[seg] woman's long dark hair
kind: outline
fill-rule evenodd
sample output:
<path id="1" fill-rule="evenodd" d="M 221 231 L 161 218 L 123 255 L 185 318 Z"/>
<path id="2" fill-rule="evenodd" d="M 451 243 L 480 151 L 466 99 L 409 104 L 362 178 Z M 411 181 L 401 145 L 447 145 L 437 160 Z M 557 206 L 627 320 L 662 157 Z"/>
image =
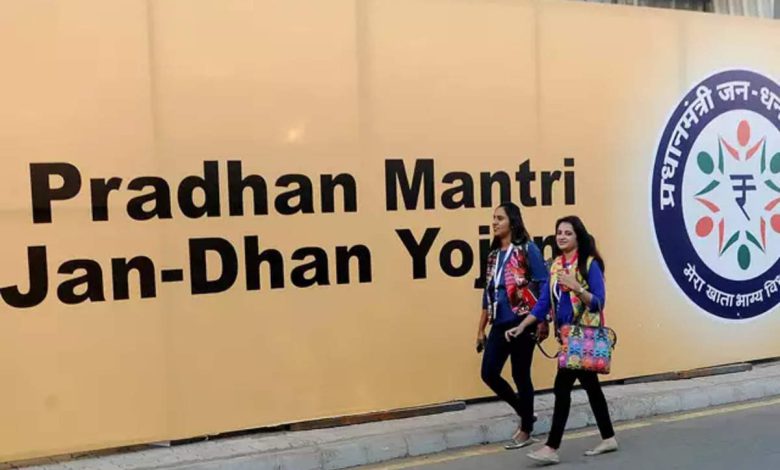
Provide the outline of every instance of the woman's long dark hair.
<path id="1" fill-rule="evenodd" d="M 587 261 L 590 256 L 598 263 L 603 273 L 605 270 L 605 263 L 597 248 L 595 239 L 587 230 L 584 224 L 580 218 L 576 216 L 567 216 L 556 221 L 555 228 L 556 237 L 559 226 L 563 223 L 569 223 L 573 228 L 576 235 L 578 248 L 578 270 L 584 279 L 588 279 Z M 553 253 L 555 257 L 560 256 L 562 252 L 555 243 Z"/>
<path id="2" fill-rule="evenodd" d="M 516 245 L 523 245 L 531 239 L 523 221 L 520 209 L 517 205 L 511 202 L 503 202 L 495 209 L 503 208 L 509 220 L 512 243 Z M 490 247 L 491 251 L 500 248 L 501 244 L 499 238 L 494 236 Z"/>

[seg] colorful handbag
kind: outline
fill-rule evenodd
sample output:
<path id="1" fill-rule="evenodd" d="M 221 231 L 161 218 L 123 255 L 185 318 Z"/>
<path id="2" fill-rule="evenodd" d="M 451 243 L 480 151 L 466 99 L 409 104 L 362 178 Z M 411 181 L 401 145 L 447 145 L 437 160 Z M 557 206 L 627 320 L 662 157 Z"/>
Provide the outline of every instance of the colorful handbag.
<path id="1" fill-rule="evenodd" d="M 616 333 L 610 328 L 604 326 L 596 327 L 583 326 L 579 324 L 561 326 L 559 333 L 561 348 L 557 358 L 559 368 L 566 369 L 591 371 L 601 374 L 610 374 L 612 353 L 617 341 Z M 603 311 L 601 317 L 601 325 L 604 325 Z"/>
<path id="2" fill-rule="evenodd" d="M 604 374 L 610 374 L 612 353 L 617 343 L 617 336 L 614 330 L 605 326 L 603 310 L 600 310 L 600 327 L 583 326 L 579 323 L 564 325 L 558 330 L 557 337 L 561 345 L 560 351 L 552 357 L 545 352 L 540 343 L 537 343 L 543 354 L 552 359 L 557 359 L 559 369 L 584 370 Z"/>

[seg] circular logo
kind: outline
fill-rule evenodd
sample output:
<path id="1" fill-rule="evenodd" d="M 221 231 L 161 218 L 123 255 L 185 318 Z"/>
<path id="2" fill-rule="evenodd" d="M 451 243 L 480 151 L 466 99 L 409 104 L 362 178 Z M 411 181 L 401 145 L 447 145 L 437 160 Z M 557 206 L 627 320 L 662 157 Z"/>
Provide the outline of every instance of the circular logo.
<path id="1" fill-rule="evenodd" d="M 690 90 L 675 109 L 665 128 L 656 153 L 652 181 L 652 208 L 655 233 L 665 263 L 680 289 L 703 310 L 722 318 L 737 320 L 751 318 L 769 311 L 780 303 L 780 85 L 768 77 L 747 70 L 732 70 L 714 74 Z"/>

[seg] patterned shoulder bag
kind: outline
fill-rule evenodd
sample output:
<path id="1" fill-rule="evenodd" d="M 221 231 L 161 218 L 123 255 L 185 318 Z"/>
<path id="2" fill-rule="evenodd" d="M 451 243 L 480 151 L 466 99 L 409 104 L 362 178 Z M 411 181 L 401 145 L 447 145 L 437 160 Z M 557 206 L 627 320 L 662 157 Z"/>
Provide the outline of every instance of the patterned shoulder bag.
<path id="1" fill-rule="evenodd" d="M 599 306 L 599 313 L 600 321 L 598 326 L 584 326 L 581 320 L 584 314 L 577 316 L 573 324 L 562 326 L 556 333 L 556 337 L 561 345 L 560 350 L 555 355 L 551 356 L 538 344 L 539 348 L 546 357 L 557 360 L 559 369 L 583 370 L 604 374 L 610 374 L 613 351 L 617 343 L 617 335 L 614 330 L 606 326 L 603 306 Z M 559 302 L 552 309 L 552 323 L 556 326 L 556 319 L 555 315 Z"/>

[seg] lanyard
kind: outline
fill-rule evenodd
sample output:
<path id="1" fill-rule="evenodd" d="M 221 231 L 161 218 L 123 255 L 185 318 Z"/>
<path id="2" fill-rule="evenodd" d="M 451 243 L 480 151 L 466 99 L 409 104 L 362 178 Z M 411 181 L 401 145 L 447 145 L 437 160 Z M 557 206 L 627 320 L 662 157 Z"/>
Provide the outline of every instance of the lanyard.
<path id="1" fill-rule="evenodd" d="M 493 311 L 496 312 L 497 310 L 499 283 L 500 276 L 503 274 L 505 267 L 514 250 L 514 245 L 510 245 L 502 262 L 500 251 L 498 252 L 496 266 L 495 264 L 493 275 L 494 292 L 493 301 Z"/>

